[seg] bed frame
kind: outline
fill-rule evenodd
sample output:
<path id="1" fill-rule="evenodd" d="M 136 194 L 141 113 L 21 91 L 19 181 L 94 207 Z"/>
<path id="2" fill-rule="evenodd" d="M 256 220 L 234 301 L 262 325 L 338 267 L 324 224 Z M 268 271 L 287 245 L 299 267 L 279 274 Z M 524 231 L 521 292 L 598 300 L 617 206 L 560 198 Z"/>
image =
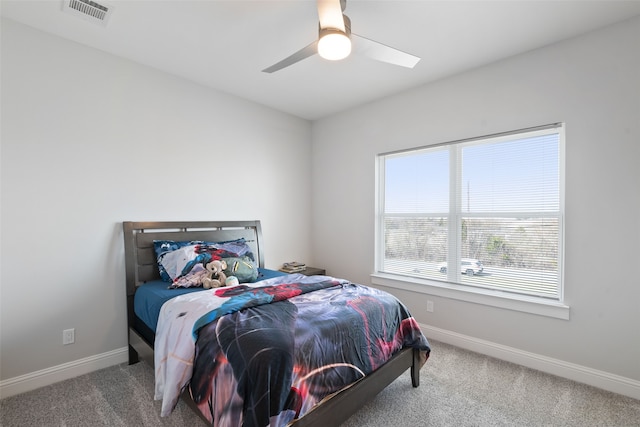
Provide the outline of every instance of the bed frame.
<path id="1" fill-rule="evenodd" d="M 169 240 L 184 241 L 191 240 L 224 241 L 244 238 L 252 249 L 258 261 L 259 267 L 264 268 L 264 257 L 262 245 L 262 234 L 260 221 L 206 221 L 184 222 L 123 222 L 125 258 L 127 308 L 129 343 L 129 364 L 137 363 L 141 358 L 153 367 L 153 334 L 135 315 L 133 305 L 135 291 L 140 284 L 160 278 L 153 246 L 153 240 Z M 291 424 L 296 427 L 338 425 L 345 421 L 368 401 L 408 369 L 411 369 L 412 387 L 419 387 L 420 354 L 418 350 L 406 348 L 400 351 L 381 367 L 364 378 L 326 399 L 305 415 Z M 182 397 L 192 409 L 206 421 L 186 391 Z"/>

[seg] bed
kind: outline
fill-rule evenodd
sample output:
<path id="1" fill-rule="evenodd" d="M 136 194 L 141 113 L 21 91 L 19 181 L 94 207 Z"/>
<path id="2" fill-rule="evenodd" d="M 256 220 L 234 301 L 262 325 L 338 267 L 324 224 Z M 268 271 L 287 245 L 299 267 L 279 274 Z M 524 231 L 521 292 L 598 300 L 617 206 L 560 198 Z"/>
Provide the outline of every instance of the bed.
<path id="1" fill-rule="evenodd" d="M 163 398 L 163 416 L 171 412 L 177 393 L 208 425 L 292 425 L 297 427 L 339 425 L 405 371 L 410 370 L 412 386 L 419 387 L 419 370 L 429 356 L 429 344 L 404 306 L 389 295 L 375 289 L 327 276 L 288 275 L 265 268 L 260 221 L 213 221 L 173 222 L 123 222 L 130 365 L 144 358 L 156 370 L 156 399 Z M 206 290 L 196 287 L 169 289 L 170 282 L 162 281 L 158 261 L 158 241 L 187 242 L 242 242 L 255 264 L 259 274 L 256 280 L 236 286 Z M 381 332 L 389 336 L 380 345 L 367 344 L 367 357 L 352 356 L 365 362 L 332 363 L 353 351 L 346 347 L 365 347 L 364 340 L 371 340 L 373 328 L 365 314 L 346 326 L 333 326 L 339 318 L 347 317 L 344 310 L 360 313 L 367 305 L 387 316 L 399 311 L 396 329 Z M 242 337 L 257 334 L 256 341 L 247 341 L 249 348 L 232 351 L 223 339 L 225 330 L 234 330 L 234 345 L 239 342 L 237 330 L 244 331 Z M 249 362 L 241 362 L 249 352 L 267 355 L 261 359 L 277 361 L 278 367 L 257 365 L 250 369 Z M 278 343 L 265 345 L 272 352 L 255 350 L 257 343 L 277 336 Z M 245 304 L 235 311 L 224 311 L 229 302 L 240 300 Z M 293 346 L 309 360 L 302 364 L 297 356 L 287 356 Z M 252 396 L 262 388 L 269 391 L 268 399 Z M 244 387 L 246 376 L 252 380 L 251 391 L 240 392 Z M 399 308 L 388 309 L 387 298 L 399 304 Z M 356 307 L 349 299 L 354 297 L 365 303 Z M 331 318 L 321 303 L 336 311 Z M 334 347 L 330 350 L 317 343 L 326 341 Z M 198 308 L 190 308 L 197 301 L 203 301 Z M 338 334 L 346 344 L 336 343 Z M 376 323 L 390 324 L 387 318 Z M 236 367 L 244 363 L 242 372 Z M 316 320 L 326 315 L 321 323 Z"/>

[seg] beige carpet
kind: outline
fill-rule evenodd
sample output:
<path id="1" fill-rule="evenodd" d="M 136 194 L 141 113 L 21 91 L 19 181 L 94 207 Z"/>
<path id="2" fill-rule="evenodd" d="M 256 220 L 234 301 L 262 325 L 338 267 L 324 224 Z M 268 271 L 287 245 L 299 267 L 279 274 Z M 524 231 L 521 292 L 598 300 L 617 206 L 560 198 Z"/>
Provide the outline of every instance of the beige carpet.
<path id="1" fill-rule="evenodd" d="M 421 386 L 413 389 L 408 373 L 400 377 L 345 423 L 342 427 L 440 426 L 640 426 L 640 401 L 604 391 L 436 342 L 431 342 L 433 349 L 432 356 L 421 372 Z M 159 418 L 160 404 L 152 400 L 153 388 L 153 371 L 147 364 L 141 363 L 134 365 L 119 365 L 6 399 L 0 400 L 0 425 L 7 427 L 42 426 L 197 426 L 202 424 L 199 418 L 181 401 L 171 417 Z"/>

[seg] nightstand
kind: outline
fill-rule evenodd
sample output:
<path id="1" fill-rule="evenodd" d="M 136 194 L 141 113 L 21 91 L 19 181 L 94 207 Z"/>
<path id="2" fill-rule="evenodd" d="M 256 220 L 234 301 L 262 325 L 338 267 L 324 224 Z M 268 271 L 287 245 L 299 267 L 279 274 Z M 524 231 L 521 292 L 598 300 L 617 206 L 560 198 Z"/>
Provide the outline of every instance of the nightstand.
<path id="1" fill-rule="evenodd" d="M 296 272 L 305 275 L 309 276 L 316 275 L 326 275 L 326 270 L 324 269 L 307 266 L 304 270 Z M 280 270 L 281 271 L 285 272 L 286 271 Z"/>
<path id="2" fill-rule="evenodd" d="M 299 273 L 309 276 L 316 275 L 326 275 L 326 270 L 324 269 L 307 266 L 304 270 Z"/>

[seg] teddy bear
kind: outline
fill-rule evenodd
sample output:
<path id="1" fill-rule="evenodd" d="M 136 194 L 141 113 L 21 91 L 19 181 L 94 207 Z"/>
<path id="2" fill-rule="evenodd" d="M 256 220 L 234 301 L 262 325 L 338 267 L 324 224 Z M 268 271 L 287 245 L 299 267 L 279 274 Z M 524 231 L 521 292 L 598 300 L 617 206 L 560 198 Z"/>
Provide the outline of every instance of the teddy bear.
<path id="1" fill-rule="evenodd" d="M 227 278 L 224 271 L 227 267 L 226 261 L 222 260 L 214 260 L 205 265 L 208 272 L 202 280 L 202 284 L 205 289 L 216 288 L 224 286 Z"/>

